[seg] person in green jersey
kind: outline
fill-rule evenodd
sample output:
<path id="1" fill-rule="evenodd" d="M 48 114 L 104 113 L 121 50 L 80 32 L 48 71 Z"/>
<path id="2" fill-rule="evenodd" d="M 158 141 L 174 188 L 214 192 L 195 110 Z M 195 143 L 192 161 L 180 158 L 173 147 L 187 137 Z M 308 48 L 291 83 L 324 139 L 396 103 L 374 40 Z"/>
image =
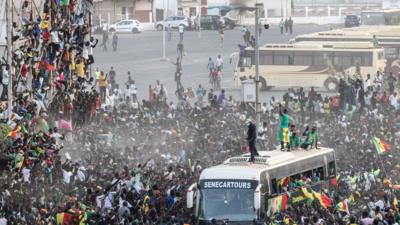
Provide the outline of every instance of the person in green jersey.
<path id="1" fill-rule="evenodd" d="M 279 113 L 281 117 L 281 121 L 279 133 L 279 138 L 281 145 L 281 150 L 283 151 L 285 147 L 285 143 L 289 152 L 290 150 L 289 129 L 289 124 L 290 118 L 287 112 L 287 109 L 283 109 L 282 111 L 282 107 L 280 103 L 279 106 Z"/>
<path id="2" fill-rule="evenodd" d="M 315 126 L 313 126 L 310 133 L 306 131 L 302 134 L 304 135 L 305 133 L 306 137 L 304 141 L 301 146 L 302 148 L 306 150 L 310 147 L 311 147 L 311 150 L 314 146 L 317 149 L 319 149 L 317 145 L 318 141 L 318 137 L 317 130 Z"/>
<path id="3" fill-rule="evenodd" d="M 379 47 L 379 42 L 377 38 L 376 39 L 376 35 L 373 35 L 373 37 L 371 41 L 373 45 L 373 47 Z"/>
<path id="4" fill-rule="evenodd" d="M 289 134 L 289 140 L 291 149 L 298 149 L 301 144 L 301 138 L 299 137 L 298 130 L 294 124 L 292 124 L 290 125 Z"/>

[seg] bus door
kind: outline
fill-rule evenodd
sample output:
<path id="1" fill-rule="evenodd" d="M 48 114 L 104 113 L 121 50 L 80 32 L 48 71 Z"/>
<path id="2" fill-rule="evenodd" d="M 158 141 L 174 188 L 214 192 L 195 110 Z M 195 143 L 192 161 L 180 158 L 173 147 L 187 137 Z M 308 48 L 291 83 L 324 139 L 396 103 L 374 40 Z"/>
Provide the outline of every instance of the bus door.
<path id="1" fill-rule="evenodd" d="M 386 66 L 384 72 L 387 74 L 392 73 L 395 75 L 397 75 L 400 71 L 400 58 L 399 60 L 400 52 L 400 45 L 398 46 L 388 46 L 384 48 L 384 53 L 386 61 Z"/>

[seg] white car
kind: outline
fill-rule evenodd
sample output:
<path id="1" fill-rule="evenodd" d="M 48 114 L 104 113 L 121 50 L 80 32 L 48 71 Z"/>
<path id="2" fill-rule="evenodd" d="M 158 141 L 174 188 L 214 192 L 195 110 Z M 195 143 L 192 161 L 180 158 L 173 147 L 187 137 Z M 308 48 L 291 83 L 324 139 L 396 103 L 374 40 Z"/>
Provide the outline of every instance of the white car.
<path id="1" fill-rule="evenodd" d="M 160 21 L 155 24 L 155 28 L 160 31 L 163 30 L 164 22 L 166 27 L 171 26 L 171 28 L 177 28 L 181 25 L 183 25 L 185 29 L 189 27 L 188 19 L 186 17 L 182 16 L 171 16 L 167 18 L 166 17 L 165 21 Z"/>
<path id="2" fill-rule="evenodd" d="M 143 31 L 143 27 L 138 20 L 122 20 L 118 22 L 109 26 L 109 31 L 111 32 L 115 32 L 119 33 L 122 32 L 126 32 L 139 33 Z"/>

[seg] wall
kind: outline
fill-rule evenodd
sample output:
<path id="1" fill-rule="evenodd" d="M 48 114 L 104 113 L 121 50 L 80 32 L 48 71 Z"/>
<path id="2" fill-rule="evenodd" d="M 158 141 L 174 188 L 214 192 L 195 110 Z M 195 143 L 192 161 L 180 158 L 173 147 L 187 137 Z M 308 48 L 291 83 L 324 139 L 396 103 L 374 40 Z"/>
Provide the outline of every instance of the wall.
<path id="1" fill-rule="evenodd" d="M 202 15 L 206 15 L 208 4 L 208 0 L 178 0 L 178 15 L 189 16 L 191 15 L 194 16 L 198 15 L 201 12 Z"/>
<path id="2" fill-rule="evenodd" d="M 108 0 L 104 1 L 95 3 L 94 8 L 94 23 L 96 26 L 99 20 L 99 16 L 101 13 L 101 18 L 104 22 L 108 22 L 108 15 L 110 15 L 110 23 L 113 23 L 126 18 L 126 15 L 122 15 L 122 7 L 126 7 L 132 9 L 132 11 L 128 13 L 128 17 L 131 18 L 133 17 L 133 1 L 127 0 L 122 0 L 110 1 Z"/>
<path id="3" fill-rule="evenodd" d="M 177 0 L 154 0 L 153 7 L 153 18 L 155 18 L 156 12 L 157 9 L 162 10 L 164 9 L 164 5 L 165 6 L 165 10 L 168 9 L 168 12 L 166 12 L 166 15 L 170 15 L 169 16 L 173 15 L 177 15 Z"/>
<path id="4" fill-rule="evenodd" d="M 136 1 L 135 5 L 134 14 L 135 19 L 139 20 L 141 22 L 152 22 L 153 19 L 152 14 L 152 1 L 142 0 L 140 1 Z"/>
<path id="5" fill-rule="evenodd" d="M 388 0 L 384 0 L 382 3 L 382 8 L 388 9 L 399 8 L 400 8 L 400 1 L 397 1 L 393 0 L 395 1 L 391 0 L 393 1 Z"/>

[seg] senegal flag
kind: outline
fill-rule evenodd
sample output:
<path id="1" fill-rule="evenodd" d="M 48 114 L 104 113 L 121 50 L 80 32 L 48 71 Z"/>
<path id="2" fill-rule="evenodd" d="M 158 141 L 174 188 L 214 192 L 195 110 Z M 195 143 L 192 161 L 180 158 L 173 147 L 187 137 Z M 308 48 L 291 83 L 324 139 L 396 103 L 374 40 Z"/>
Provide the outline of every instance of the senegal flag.
<path id="1" fill-rule="evenodd" d="M 349 215 L 350 215 L 348 205 L 348 200 L 346 199 L 342 200 L 344 201 L 339 202 L 336 206 L 336 208 L 338 211 L 345 212 Z"/>
<path id="2" fill-rule="evenodd" d="M 375 147 L 378 154 L 382 154 L 389 151 L 390 150 L 390 146 L 383 141 L 385 140 L 375 137 L 372 140 L 372 141 Z"/>
<path id="3" fill-rule="evenodd" d="M 281 187 L 287 187 L 289 184 L 290 178 L 289 177 L 285 177 L 279 180 L 279 185 L 280 183 Z"/>
<path id="4" fill-rule="evenodd" d="M 308 201 L 312 202 L 314 199 L 314 197 L 312 193 L 310 193 L 306 187 L 302 187 L 301 189 L 303 193 L 303 194 L 307 199 Z"/>
<path id="5" fill-rule="evenodd" d="M 272 215 L 276 213 L 279 213 L 286 210 L 287 209 L 288 197 L 285 193 L 281 195 L 274 198 L 272 198 L 268 200 L 268 206 L 267 215 L 271 216 Z"/>
<path id="6" fill-rule="evenodd" d="M 57 213 L 56 218 L 56 224 L 59 225 L 72 225 L 76 224 L 77 219 L 76 216 L 73 215 L 69 213 Z"/>
<path id="7" fill-rule="evenodd" d="M 329 197 L 322 193 L 323 194 L 317 193 L 319 192 L 312 191 L 313 193 L 313 197 L 318 200 L 321 205 L 325 208 L 330 208 L 332 205 L 332 201 Z"/>
<path id="8" fill-rule="evenodd" d="M 80 215 L 79 220 L 80 220 L 79 225 L 87 225 L 89 220 L 95 215 L 95 212 L 89 211 L 85 212 L 84 212 Z"/>

